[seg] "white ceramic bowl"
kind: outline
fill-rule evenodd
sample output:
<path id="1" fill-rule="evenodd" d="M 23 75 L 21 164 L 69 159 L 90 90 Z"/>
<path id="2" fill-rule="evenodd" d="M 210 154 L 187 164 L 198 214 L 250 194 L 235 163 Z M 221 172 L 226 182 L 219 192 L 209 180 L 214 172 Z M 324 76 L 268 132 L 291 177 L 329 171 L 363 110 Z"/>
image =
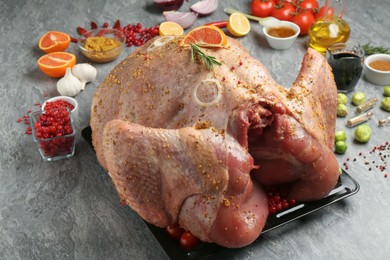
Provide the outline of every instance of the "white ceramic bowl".
<path id="1" fill-rule="evenodd" d="M 272 26 L 269 26 L 263 27 L 263 32 L 268 42 L 271 47 L 278 50 L 282 50 L 290 48 L 293 44 L 294 42 L 297 38 L 300 32 L 300 30 L 299 26 L 294 23 L 287 21 L 281 21 Z M 275 28 L 273 27 L 288 27 L 294 30 L 295 34 L 292 36 L 283 38 L 281 37 L 275 37 L 268 34 L 268 32 L 271 28 Z"/>
<path id="2" fill-rule="evenodd" d="M 72 114 L 72 117 L 75 119 L 77 119 L 78 115 L 78 104 L 77 100 L 71 97 L 65 96 L 58 96 L 51 98 L 45 101 L 42 105 L 42 109 L 43 111 L 47 102 L 51 102 L 59 100 L 62 100 L 67 102 L 73 105 L 75 107 L 71 110 Z"/>
<path id="3" fill-rule="evenodd" d="M 364 62 L 365 66 L 365 77 L 372 83 L 376 85 L 390 85 L 390 71 L 383 71 L 375 69 L 370 66 L 370 62 L 371 63 L 377 60 L 383 60 L 390 61 L 390 55 L 388 54 L 374 54 L 367 57 Z"/>

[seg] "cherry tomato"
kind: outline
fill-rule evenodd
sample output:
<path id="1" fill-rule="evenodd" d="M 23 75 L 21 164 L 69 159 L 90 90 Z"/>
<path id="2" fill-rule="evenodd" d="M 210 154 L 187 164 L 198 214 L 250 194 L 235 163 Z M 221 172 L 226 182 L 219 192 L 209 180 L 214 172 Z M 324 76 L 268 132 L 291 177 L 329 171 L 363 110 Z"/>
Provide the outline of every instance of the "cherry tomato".
<path id="1" fill-rule="evenodd" d="M 282 2 L 287 2 L 296 4 L 298 0 L 275 0 L 275 4 L 278 5 L 284 3 Z"/>
<path id="2" fill-rule="evenodd" d="M 184 229 L 179 226 L 179 224 L 175 223 L 177 224 L 168 225 L 165 230 L 166 230 L 167 234 L 171 237 L 178 240 L 184 232 Z"/>
<path id="3" fill-rule="evenodd" d="M 290 21 L 296 11 L 294 6 L 291 3 L 285 2 L 281 4 L 276 6 L 275 7 L 271 13 L 271 16 L 276 18 L 280 20 L 285 20 Z"/>
<path id="4" fill-rule="evenodd" d="M 296 24 L 300 27 L 300 35 L 306 35 L 308 32 L 310 28 L 311 24 L 315 22 L 315 18 L 314 17 L 311 13 L 306 12 L 304 13 L 300 13 L 294 16 L 291 21 L 292 22 Z"/>
<path id="5" fill-rule="evenodd" d="M 325 6 L 322 6 L 316 14 L 315 12 L 315 18 L 316 20 L 325 15 Z M 327 10 L 327 11 L 326 15 L 331 16 L 333 16 L 334 12 L 334 9 L 332 7 L 328 7 Z"/>
<path id="6" fill-rule="evenodd" d="M 200 242 L 201 241 L 190 232 L 189 231 L 185 231 L 181 236 L 179 242 L 179 243 L 182 248 L 187 250 L 192 248 L 199 244 Z"/>
<path id="7" fill-rule="evenodd" d="M 271 13 L 274 8 L 275 4 L 276 3 L 272 0 L 252 0 L 251 4 L 250 5 L 251 14 L 258 17 L 266 17 L 270 16 Z"/>
<path id="8" fill-rule="evenodd" d="M 303 0 L 303 1 L 299 3 L 299 12 L 309 12 L 313 14 L 314 16 L 316 9 L 317 11 L 319 6 L 317 1 L 315 0 Z"/>

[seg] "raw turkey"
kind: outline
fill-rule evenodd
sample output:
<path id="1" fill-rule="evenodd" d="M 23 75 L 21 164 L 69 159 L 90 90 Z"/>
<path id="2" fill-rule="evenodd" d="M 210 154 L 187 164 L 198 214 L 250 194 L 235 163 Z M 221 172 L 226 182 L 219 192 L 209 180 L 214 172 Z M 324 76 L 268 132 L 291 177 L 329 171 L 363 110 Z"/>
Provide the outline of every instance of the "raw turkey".
<path id="1" fill-rule="evenodd" d="M 339 173 L 338 163 L 333 153 L 337 92 L 331 70 L 323 56 L 310 48 L 304 56 L 300 73 L 290 89 L 277 84 L 263 65 L 252 57 L 236 40 L 229 38 L 225 48 L 202 48 L 203 53 L 215 57 L 221 64 L 210 69 L 196 56 L 192 59 L 190 46 L 180 46 L 180 37 L 159 37 L 135 51 L 113 69 L 96 91 L 91 108 L 91 123 L 93 143 L 99 162 L 109 173 L 123 203 L 130 205 L 145 221 L 161 227 L 177 223 L 204 241 L 216 243 L 225 247 L 242 247 L 251 243 L 261 234 L 269 214 L 265 187 L 282 185 L 289 190 L 289 197 L 302 201 L 318 200 L 326 196 L 336 185 Z"/>

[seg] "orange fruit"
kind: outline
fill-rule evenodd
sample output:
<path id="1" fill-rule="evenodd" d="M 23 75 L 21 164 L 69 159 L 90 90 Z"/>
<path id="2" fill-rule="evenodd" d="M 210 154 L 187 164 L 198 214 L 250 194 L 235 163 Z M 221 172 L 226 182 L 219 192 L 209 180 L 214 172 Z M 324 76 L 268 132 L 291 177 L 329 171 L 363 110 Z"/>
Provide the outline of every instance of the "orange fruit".
<path id="1" fill-rule="evenodd" d="M 200 46 L 205 47 L 222 47 L 226 46 L 227 42 L 227 39 L 225 33 L 219 28 L 215 26 L 211 25 L 205 25 L 207 26 L 202 26 L 195 28 L 188 33 L 183 40 L 182 39 L 181 45 L 189 45 L 190 43 L 197 44 Z"/>
<path id="2" fill-rule="evenodd" d="M 243 14 L 236 12 L 237 13 L 232 13 L 229 17 L 228 21 L 227 26 L 228 31 L 233 35 L 239 37 L 244 36 L 249 33 L 251 27 L 248 18 L 243 15 Z"/>
<path id="3" fill-rule="evenodd" d="M 178 36 L 182 35 L 184 31 L 181 25 L 177 23 L 169 21 L 168 21 L 161 23 L 159 27 L 159 35 L 162 36 L 170 36 L 175 35 L 173 36 Z"/>
<path id="4" fill-rule="evenodd" d="M 56 31 L 49 31 L 43 35 L 40 39 L 38 45 L 41 50 L 47 53 L 62 51 L 63 51 L 68 48 L 71 39 L 69 35 L 65 33 Z"/>
<path id="5" fill-rule="evenodd" d="M 76 63 L 76 56 L 73 54 L 65 52 L 52 52 L 40 57 L 37 63 L 42 72 L 48 76 L 58 78 L 64 76 L 67 68 L 72 68 Z"/>

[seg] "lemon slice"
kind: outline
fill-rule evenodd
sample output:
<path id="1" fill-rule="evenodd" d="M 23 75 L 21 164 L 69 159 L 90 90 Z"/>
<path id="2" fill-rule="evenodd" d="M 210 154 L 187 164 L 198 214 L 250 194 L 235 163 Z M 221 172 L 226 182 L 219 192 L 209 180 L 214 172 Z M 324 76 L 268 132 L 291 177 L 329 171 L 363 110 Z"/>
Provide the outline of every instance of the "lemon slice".
<path id="1" fill-rule="evenodd" d="M 161 23 L 159 27 L 159 35 L 162 36 L 179 36 L 183 34 L 184 32 L 183 28 L 177 23 L 169 21 L 167 21 L 162 23 Z"/>
<path id="2" fill-rule="evenodd" d="M 250 23 L 247 17 L 240 13 L 236 12 L 237 13 L 232 13 L 229 17 L 228 21 L 227 26 L 228 31 L 233 35 L 239 37 L 244 36 L 248 34 L 250 30 Z"/>

